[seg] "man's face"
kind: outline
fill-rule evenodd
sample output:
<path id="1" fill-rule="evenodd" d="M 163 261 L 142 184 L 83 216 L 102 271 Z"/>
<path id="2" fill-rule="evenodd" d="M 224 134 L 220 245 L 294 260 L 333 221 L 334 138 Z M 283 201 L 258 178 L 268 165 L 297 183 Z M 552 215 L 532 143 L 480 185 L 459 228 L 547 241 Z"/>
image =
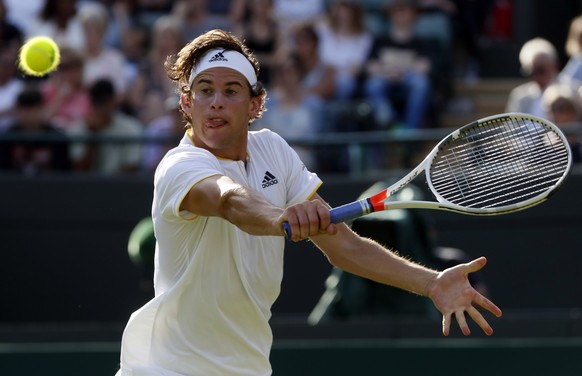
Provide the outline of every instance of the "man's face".
<path id="1" fill-rule="evenodd" d="M 39 129 L 43 122 L 44 118 L 44 112 L 43 107 L 40 103 L 39 105 L 17 107 L 17 114 L 21 124 L 24 127 L 28 130 L 32 130 Z"/>
<path id="2" fill-rule="evenodd" d="M 183 95 L 181 99 L 183 109 L 192 117 L 193 138 L 195 145 L 208 150 L 220 157 L 236 160 L 243 159 L 246 155 L 247 136 L 249 121 L 256 116 L 260 106 L 260 99 L 252 97 L 245 77 L 236 71 L 228 68 L 219 67 L 206 70 L 199 74 L 193 82 L 190 96 Z"/>
<path id="3" fill-rule="evenodd" d="M 539 55 L 534 58 L 532 66 L 531 77 L 542 89 L 545 88 L 554 80 L 558 73 L 557 67 L 555 62 L 550 58 L 544 55 Z"/>
<path id="4" fill-rule="evenodd" d="M 103 103 L 96 104 L 92 104 L 90 111 L 86 119 L 87 125 L 89 129 L 94 132 L 99 132 L 109 127 L 115 111 L 116 106 L 115 101 L 111 100 Z"/>

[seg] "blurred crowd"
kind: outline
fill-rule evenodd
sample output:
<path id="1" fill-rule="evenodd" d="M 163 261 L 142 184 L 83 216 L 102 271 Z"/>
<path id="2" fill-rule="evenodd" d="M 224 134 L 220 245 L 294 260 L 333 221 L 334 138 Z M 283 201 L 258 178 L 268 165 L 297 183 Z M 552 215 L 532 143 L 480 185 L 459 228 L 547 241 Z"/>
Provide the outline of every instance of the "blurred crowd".
<path id="1" fill-rule="evenodd" d="M 452 94 L 452 80 L 459 79 L 471 82 L 479 79 L 478 43 L 481 37 L 508 38 L 511 30 L 511 0 L 92 0 L 0 0 L 0 169 L 32 175 L 53 171 L 84 171 L 110 175 L 134 173 L 151 173 L 167 150 L 175 145 L 185 130 L 178 108 L 178 97 L 164 70 L 164 62 L 172 57 L 188 42 L 204 31 L 216 28 L 228 30 L 242 37 L 259 58 L 262 68 L 259 78 L 268 89 L 267 113 L 251 129 L 269 128 L 279 133 L 291 143 L 318 138 L 323 134 L 351 131 L 393 131 L 439 127 L 438 114 Z M 561 72 L 555 46 L 536 38 L 519 57 L 525 74 L 532 79 L 531 85 L 511 94 L 507 109 L 542 114 L 562 123 L 577 121 L 580 115 L 578 91 L 573 85 L 559 86 L 553 85 L 568 79 L 570 83 L 582 78 L 581 29 L 581 20 L 573 21 L 572 41 L 566 47 L 572 59 Z M 19 49 L 25 40 L 38 34 L 52 37 L 60 45 L 61 61 L 56 71 L 42 78 L 23 76 L 16 64 Z M 346 154 L 298 143 L 296 149 L 308 167 L 318 172 L 346 171 Z M 572 117 L 566 117 L 565 108 L 572 107 Z"/>

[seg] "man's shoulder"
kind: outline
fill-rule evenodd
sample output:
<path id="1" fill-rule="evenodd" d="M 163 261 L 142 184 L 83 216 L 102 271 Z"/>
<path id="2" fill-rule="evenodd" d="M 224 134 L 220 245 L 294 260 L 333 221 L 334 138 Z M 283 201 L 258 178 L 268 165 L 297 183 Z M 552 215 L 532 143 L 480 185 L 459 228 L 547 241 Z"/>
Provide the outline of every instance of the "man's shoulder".
<path id="1" fill-rule="evenodd" d="M 204 149 L 182 144 L 173 148 L 166 153 L 157 166 L 155 176 L 155 183 L 159 180 L 170 181 L 179 176 L 185 177 L 188 176 L 209 176 L 218 173 L 222 173 L 222 169 L 220 164 L 216 157 Z"/>
<path id="2" fill-rule="evenodd" d="M 273 131 L 266 128 L 254 131 L 249 131 L 249 135 L 248 137 L 250 142 L 270 142 L 285 143 L 283 139 L 280 135 Z"/>
<path id="3" fill-rule="evenodd" d="M 510 91 L 510 95 L 514 97 L 522 97 L 534 95 L 539 95 L 540 91 L 539 86 L 533 81 L 527 81 L 516 86 L 512 89 Z"/>
<path id="4" fill-rule="evenodd" d="M 168 163 L 174 164 L 181 161 L 187 161 L 192 162 L 197 161 L 202 163 L 206 163 L 210 162 L 213 164 L 218 164 L 218 158 L 209 151 L 205 149 L 197 147 L 193 145 L 184 143 L 180 143 L 180 144 L 169 150 L 164 157 L 162 161 Z"/>

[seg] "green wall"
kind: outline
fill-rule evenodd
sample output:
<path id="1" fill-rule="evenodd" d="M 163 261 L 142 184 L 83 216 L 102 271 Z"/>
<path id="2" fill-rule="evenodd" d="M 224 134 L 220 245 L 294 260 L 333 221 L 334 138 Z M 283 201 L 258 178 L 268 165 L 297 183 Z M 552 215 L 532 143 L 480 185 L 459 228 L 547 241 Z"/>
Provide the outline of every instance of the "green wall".
<path id="1" fill-rule="evenodd" d="M 499 340 L 491 338 L 485 339 L 392 340 L 370 341 L 276 341 L 272 353 L 271 359 L 275 376 L 312 376 L 331 375 L 335 376 L 372 375 L 408 376 L 413 375 L 468 375 L 475 376 L 506 375 L 574 375 L 582 373 L 579 357 L 582 352 L 582 339 L 513 339 Z M 0 345 L 0 375 L 7 376 L 37 375 L 50 376 L 97 376 L 114 375 L 118 364 L 118 344 L 90 344 L 38 344 Z"/>

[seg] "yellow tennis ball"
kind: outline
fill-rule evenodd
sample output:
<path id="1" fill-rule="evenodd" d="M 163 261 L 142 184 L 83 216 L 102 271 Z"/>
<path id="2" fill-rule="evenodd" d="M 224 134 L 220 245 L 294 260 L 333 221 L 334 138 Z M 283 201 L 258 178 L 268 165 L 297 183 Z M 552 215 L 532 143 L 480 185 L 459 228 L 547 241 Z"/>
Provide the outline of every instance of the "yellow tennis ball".
<path id="1" fill-rule="evenodd" d="M 57 68 L 60 60 L 60 52 L 58 46 L 51 38 L 42 36 L 31 38 L 21 47 L 19 57 L 19 67 L 26 73 L 33 76 L 43 76 Z"/>

